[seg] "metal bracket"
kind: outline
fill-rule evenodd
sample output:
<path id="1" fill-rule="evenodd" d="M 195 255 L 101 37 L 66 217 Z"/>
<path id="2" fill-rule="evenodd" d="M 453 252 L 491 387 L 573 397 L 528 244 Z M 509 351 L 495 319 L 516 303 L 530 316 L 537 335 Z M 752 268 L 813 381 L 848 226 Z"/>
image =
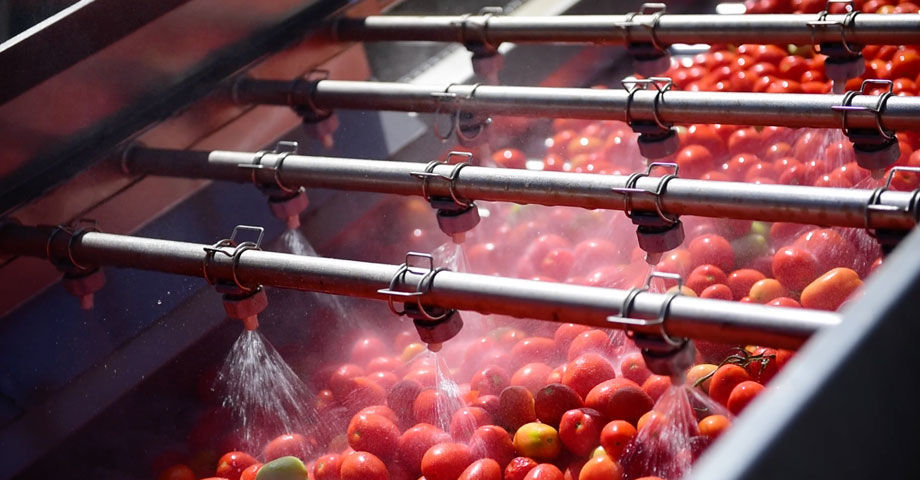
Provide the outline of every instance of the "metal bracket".
<path id="1" fill-rule="evenodd" d="M 607 317 L 608 322 L 625 325 L 625 331 L 628 337 L 635 340 L 636 332 L 629 326 L 638 326 L 642 327 L 657 326 L 661 341 L 668 349 L 681 348 L 688 340 L 681 338 L 675 339 L 668 334 L 665 327 L 665 323 L 670 310 L 670 306 L 674 299 L 679 295 L 683 284 L 680 274 L 651 271 L 642 287 L 634 287 L 627 292 L 618 315 L 612 315 Z M 659 278 L 676 280 L 678 284 L 676 291 L 667 293 L 665 299 L 662 303 L 657 318 L 649 320 L 629 317 L 634 305 L 636 297 L 640 294 L 649 290 L 653 278 Z"/>
<path id="2" fill-rule="evenodd" d="M 423 171 L 410 172 L 411 176 L 422 180 L 422 188 L 423 198 L 434 206 L 436 199 L 429 194 L 429 185 L 430 179 L 435 178 L 442 179 L 447 181 L 450 198 L 456 206 L 465 209 L 474 206 L 473 200 L 463 199 L 455 192 L 457 177 L 461 169 L 471 164 L 473 154 L 468 152 L 452 151 L 447 154 L 446 160 L 442 162 L 436 160 L 428 163 Z M 455 165 L 448 175 L 434 173 L 435 168 L 440 165 L 451 165 L 451 159 L 455 157 L 461 157 L 467 160 L 452 164 Z M 438 202 L 437 208 L 443 208 L 442 202 Z"/>
<path id="3" fill-rule="evenodd" d="M 474 58 L 479 57 L 485 57 L 497 54 L 499 45 L 494 45 L 489 41 L 487 33 L 490 19 L 494 16 L 504 14 L 503 7 L 493 6 L 488 6 L 480 9 L 477 16 L 483 17 L 481 23 L 469 20 L 474 16 L 469 14 L 462 16 L 460 21 L 461 43 L 473 54 Z"/>
<path id="4" fill-rule="evenodd" d="M 623 195 L 624 201 L 624 212 L 628 218 L 632 219 L 634 210 L 632 204 L 632 197 L 636 194 L 649 194 L 654 196 L 655 200 L 655 212 L 664 225 L 672 225 L 680 221 L 678 216 L 671 217 L 664 213 L 661 203 L 661 198 L 666 189 L 667 185 L 670 181 L 678 176 L 679 167 L 676 163 L 652 162 L 648 167 L 645 172 L 634 172 L 627 179 L 624 187 L 615 187 L 611 189 L 614 192 Z M 652 169 L 656 167 L 673 168 L 673 173 L 664 176 L 660 178 L 655 190 L 651 191 L 634 187 L 640 178 L 650 176 Z"/>
<path id="5" fill-rule="evenodd" d="M 297 141 L 279 141 L 272 151 L 262 150 L 256 152 L 252 163 L 246 163 L 238 164 L 239 168 L 251 170 L 251 181 L 257 187 L 263 190 L 275 187 L 285 193 L 292 194 L 296 194 L 303 190 L 302 188 L 292 188 L 284 185 L 280 177 L 284 161 L 288 156 L 298 153 L 299 146 Z M 257 178 L 257 172 L 261 170 L 268 170 L 272 171 L 274 184 L 270 186 L 259 182 Z M 274 165 L 268 166 L 262 163 L 262 159 L 268 154 L 280 155 Z"/>
<path id="6" fill-rule="evenodd" d="M 262 286 L 249 287 L 244 285 L 240 282 L 237 274 L 237 270 L 242 253 L 248 250 L 261 250 L 260 246 L 264 235 L 264 228 L 258 226 L 238 225 L 232 231 L 230 238 L 220 240 L 212 246 L 204 247 L 206 254 L 204 258 L 202 268 L 204 278 L 209 284 L 217 285 L 219 290 L 226 285 L 220 285 L 209 273 L 209 266 L 215 255 L 219 253 L 231 258 L 231 277 L 237 293 L 244 293 L 253 291 L 258 289 Z M 257 232 L 258 234 L 256 241 L 249 241 L 237 242 L 237 237 L 242 232 Z"/>
<path id="7" fill-rule="evenodd" d="M 74 240 L 83 234 L 89 232 L 99 232 L 97 220 L 91 219 L 87 219 L 83 218 L 77 220 L 70 225 L 59 224 L 53 229 L 46 242 L 46 255 L 50 262 L 63 272 L 86 271 L 92 270 L 96 267 L 88 265 L 83 265 L 76 261 L 73 255 L 72 249 Z M 67 255 L 66 262 L 55 258 L 52 253 L 52 244 L 55 236 L 60 233 L 64 233 L 69 235 L 67 247 Z"/>
<path id="8" fill-rule="evenodd" d="M 470 125 L 476 129 L 475 134 L 471 135 L 464 134 L 463 130 L 468 127 L 462 124 L 462 111 L 461 104 L 463 99 L 469 100 L 473 98 L 480 84 L 476 83 L 466 97 L 461 97 L 455 92 L 449 92 L 456 83 L 449 83 L 442 92 L 433 92 L 430 94 L 435 100 L 436 106 L 434 114 L 433 129 L 437 138 L 443 142 L 447 141 L 454 132 L 460 141 L 470 142 L 477 139 L 484 132 L 486 127 L 491 123 L 491 119 L 487 118 L 483 121 Z M 438 120 L 438 116 L 443 112 L 445 103 L 449 103 L 451 111 L 447 112 L 450 121 L 449 128 L 446 135 L 442 133 Z"/>
<path id="9" fill-rule="evenodd" d="M 834 111 L 842 112 L 842 127 L 843 133 L 849 137 L 852 135 L 851 131 L 847 123 L 847 119 L 849 111 L 871 111 L 875 116 L 877 129 L 880 136 L 885 140 L 896 140 L 894 131 L 886 129 L 882 123 L 881 113 L 885 106 L 887 101 L 893 94 L 893 83 L 891 80 L 877 79 L 867 79 L 862 82 L 859 91 L 846 91 L 841 105 L 835 105 L 831 107 Z M 866 86 L 870 84 L 883 85 L 888 87 L 887 91 L 878 96 L 878 100 L 874 108 L 858 106 L 853 106 L 852 102 L 855 96 L 865 94 Z"/>
<path id="10" fill-rule="evenodd" d="M 317 107 L 314 98 L 319 82 L 329 79 L 330 74 L 329 70 L 315 69 L 310 71 L 305 75 L 294 79 L 291 83 L 288 93 L 287 103 L 297 114 L 301 116 L 304 122 L 311 123 L 319 122 L 332 116 L 333 110 L 324 110 Z M 300 85 L 305 83 L 307 86 L 307 94 L 305 97 L 306 105 L 297 104 L 294 99 L 296 93 Z"/>
<path id="11" fill-rule="evenodd" d="M 870 224 L 871 214 L 874 212 L 895 212 L 900 211 L 898 207 L 891 205 L 883 205 L 879 203 L 881 199 L 882 194 L 890 188 L 891 182 L 895 173 L 899 171 L 904 171 L 913 172 L 920 176 L 920 167 L 895 166 L 889 171 L 885 184 L 873 190 L 866 205 L 864 212 L 865 227 L 870 236 L 877 239 L 883 250 L 889 250 L 895 246 L 908 232 L 900 231 L 895 232 L 886 230 L 882 231 L 870 229 Z M 920 189 L 915 189 L 912 194 L 911 199 L 904 213 L 912 213 L 916 223 L 920 214 L 917 209 L 920 198 Z"/>
<path id="12" fill-rule="evenodd" d="M 443 320 L 453 314 L 456 310 L 446 309 L 438 314 L 432 314 L 422 303 L 422 296 L 429 292 L 434 278 L 436 274 L 447 269 L 443 267 L 434 268 L 433 255 L 417 252 L 407 252 L 405 261 L 396 271 L 387 288 L 376 291 L 387 296 L 388 306 L 393 313 L 399 316 L 406 315 L 415 319 L 419 318 L 429 321 L 435 322 Z M 415 291 L 404 291 L 396 290 L 398 283 L 404 279 L 407 272 L 423 276 L 419 282 Z M 403 311 L 397 310 L 394 303 L 396 297 L 405 298 L 415 298 L 414 308 L 408 308 L 404 301 Z M 412 265 L 412 259 L 421 259 L 427 261 L 427 268 L 422 269 Z"/>
<path id="13" fill-rule="evenodd" d="M 625 15 L 625 21 L 617 24 L 616 27 L 622 29 L 624 33 L 626 47 L 632 54 L 652 57 L 653 56 L 663 56 L 666 52 L 666 47 L 661 44 L 657 37 L 657 29 L 660 21 L 660 17 L 665 13 L 666 8 L 666 4 L 662 3 L 643 3 L 637 12 L 630 12 Z M 643 27 L 649 30 L 650 37 L 651 41 L 647 43 L 643 42 L 633 42 L 631 32 L 632 27 L 637 26 Z M 639 15 L 653 15 L 650 23 L 642 23 L 634 21 L 634 18 Z M 651 50 L 647 49 L 650 45 Z"/>
<path id="14" fill-rule="evenodd" d="M 852 0 L 828 0 L 825 9 L 818 14 L 817 20 L 806 22 L 811 30 L 812 45 L 819 47 L 819 52 L 834 58 L 851 58 L 861 56 L 861 52 L 862 46 L 851 44 L 847 39 L 847 29 L 852 29 L 856 16 L 861 12 L 855 8 Z M 839 45 L 826 43 L 818 45 L 815 40 L 815 35 L 818 28 L 829 28 L 837 26 L 840 30 L 841 40 Z M 825 20 L 832 4 L 844 4 L 847 14 L 842 22 Z"/>

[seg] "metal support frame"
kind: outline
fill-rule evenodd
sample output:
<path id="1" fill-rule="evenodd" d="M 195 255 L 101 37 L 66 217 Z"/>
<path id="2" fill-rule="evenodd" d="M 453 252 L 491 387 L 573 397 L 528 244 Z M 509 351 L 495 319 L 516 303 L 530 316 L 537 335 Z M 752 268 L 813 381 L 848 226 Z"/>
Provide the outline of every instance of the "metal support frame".
<path id="1" fill-rule="evenodd" d="M 363 18 L 341 18 L 332 24 L 332 34 L 340 41 L 411 41 L 464 42 L 468 25 L 488 25 L 481 30 L 488 44 L 496 45 L 504 42 L 525 43 L 565 43 L 615 45 L 631 42 L 656 43 L 665 46 L 677 43 L 840 44 L 842 35 L 847 44 L 863 45 L 920 43 L 920 18 L 913 14 L 823 14 L 748 14 L 742 15 L 649 13 L 620 15 L 572 15 L 545 17 L 465 15 L 461 16 L 371 16 Z M 623 25 L 654 25 L 654 28 L 628 28 Z M 827 25 L 840 25 L 842 28 L 826 28 Z M 823 22 L 816 29 L 815 22 Z"/>
<path id="2" fill-rule="evenodd" d="M 495 201 L 602 209 L 658 212 L 670 219 L 678 215 L 689 215 L 769 221 L 781 221 L 847 227 L 905 231 L 915 227 L 920 213 L 920 191 L 907 192 L 784 185 L 757 185 L 735 182 L 717 182 L 671 177 L 664 183 L 666 177 L 605 175 L 481 167 L 468 165 L 458 169 L 456 165 L 435 164 L 421 177 L 419 163 L 277 154 L 269 152 L 191 151 L 155 149 L 137 147 L 130 150 L 124 166 L 133 174 L 203 178 L 249 183 L 255 175 L 258 183 L 272 183 L 276 177 L 290 187 L 310 187 L 452 199 Z M 257 161 L 263 168 L 251 169 Z"/>
<path id="3" fill-rule="evenodd" d="M 877 111 L 879 95 L 860 95 L 788 94 L 734 92 L 701 92 L 649 89 L 637 90 L 504 86 L 454 84 L 439 86 L 378 82 L 322 80 L 308 85 L 303 82 L 293 85 L 288 81 L 243 79 L 233 87 L 238 102 L 279 105 L 311 105 L 324 110 L 336 109 L 377 110 L 434 113 L 442 109 L 440 96 L 451 95 L 459 110 L 472 114 L 554 118 L 570 118 L 672 124 L 715 123 L 740 125 L 827 128 L 840 128 L 844 119 L 840 105 L 847 105 L 847 128 L 899 130 L 916 128 L 920 121 L 920 97 L 895 96 L 886 99 L 883 111 Z"/>
<path id="4" fill-rule="evenodd" d="M 403 266 L 275 253 L 251 249 L 232 257 L 217 255 L 209 259 L 207 270 L 210 281 L 226 282 L 237 281 L 243 285 L 261 285 L 383 300 L 390 298 L 379 289 L 425 292 L 419 300 L 427 305 L 559 322 L 569 322 L 607 328 L 629 328 L 637 333 L 656 334 L 661 325 L 628 325 L 609 319 L 623 308 L 627 291 L 559 283 L 499 277 L 441 270 L 437 275 L 420 274 L 410 269 L 397 276 Z M 668 302 L 667 331 L 673 336 L 701 338 L 726 343 L 755 344 L 785 348 L 797 348 L 819 329 L 839 324 L 839 317 L 835 313 L 804 309 L 793 309 L 643 292 L 631 299 L 631 311 L 634 318 L 659 318 L 663 302 Z M 59 234 L 49 242 L 52 227 L 27 227 L 9 224 L 0 229 L 0 253 L 46 258 L 72 257 L 79 262 L 202 277 L 208 245 L 92 232 L 85 232 L 73 239 Z"/>

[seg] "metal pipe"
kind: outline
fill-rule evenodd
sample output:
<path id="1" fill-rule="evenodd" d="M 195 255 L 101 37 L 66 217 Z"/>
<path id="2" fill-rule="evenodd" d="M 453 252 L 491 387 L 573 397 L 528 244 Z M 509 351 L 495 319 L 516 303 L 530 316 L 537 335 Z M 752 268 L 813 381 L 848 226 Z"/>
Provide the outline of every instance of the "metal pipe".
<path id="1" fill-rule="evenodd" d="M 440 86 L 379 82 L 325 80 L 307 82 L 243 79 L 235 84 L 235 97 L 238 102 L 295 106 L 327 110 L 342 109 L 399 111 L 452 114 L 459 110 L 470 114 L 655 122 L 657 109 L 658 121 L 673 124 L 712 123 L 759 126 L 842 128 L 844 113 L 833 108 L 844 104 L 844 95 L 822 94 L 778 94 L 768 93 L 668 91 L 659 94 L 653 87 L 634 92 L 627 118 L 627 105 L 630 93 L 622 89 L 605 89 L 468 85 L 453 84 Z M 915 129 L 920 123 L 920 97 L 894 96 L 888 98 L 879 114 L 874 113 L 880 100 L 877 95 L 855 95 L 846 116 L 848 128 L 877 129 L 879 125 L 890 130 Z"/>
<path id="2" fill-rule="evenodd" d="M 719 182 L 674 178 L 668 182 L 659 200 L 664 213 L 768 221 L 793 221 L 797 223 L 880 229 L 907 230 L 916 226 L 918 214 L 913 192 L 885 191 L 878 196 L 875 207 L 867 214 L 867 208 L 873 195 L 873 190 L 782 185 L 761 185 L 733 182 Z M 424 180 L 412 175 L 425 169 L 418 163 L 244 152 L 167 150 L 136 147 L 131 149 L 124 165 L 131 174 L 203 178 L 271 185 L 278 181 L 289 188 L 306 187 L 417 196 L 425 194 Z M 624 210 L 627 206 L 623 195 L 614 193 L 612 189 L 626 187 L 628 176 L 562 172 L 538 171 L 467 166 L 457 171 L 453 184 L 455 194 L 465 199 L 601 209 Z M 433 177 L 428 181 L 427 190 L 430 196 L 450 198 L 451 182 L 447 179 L 455 167 L 451 165 L 437 165 L 432 172 L 444 177 Z M 649 193 L 632 196 L 632 207 L 638 210 L 655 211 L 655 197 Z M 642 177 L 635 187 L 648 191 L 656 191 L 661 177 Z"/>
<path id="3" fill-rule="evenodd" d="M 340 41 L 421 41 L 479 43 L 494 46 L 504 42 L 525 43 L 569 43 L 606 45 L 623 44 L 629 41 L 669 45 L 677 43 L 800 44 L 841 43 L 846 14 L 829 14 L 823 19 L 825 23 L 808 25 L 819 20 L 818 14 L 759 14 L 729 15 L 707 14 L 672 14 L 650 15 L 642 14 L 629 19 L 626 15 L 574 15 L 539 17 L 488 15 L 456 16 L 371 16 L 363 18 L 341 18 L 332 25 L 333 36 Z M 861 45 L 920 43 L 920 19 L 914 14 L 897 14 L 889 15 L 860 13 L 854 16 L 845 30 L 846 40 L 852 44 Z"/>
<path id="4" fill-rule="evenodd" d="M 263 285 L 291 289 L 387 300 L 378 290 L 387 287 L 399 270 L 400 266 L 250 250 L 242 251 L 235 259 L 227 255 L 215 255 L 207 262 L 206 245 L 92 232 L 69 234 L 63 231 L 53 236 L 51 227 L 30 227 L 11 224 L 0 227 L 0 254 L 25 255 L 59 261 L 69 259 L 85 265 L 103 265 L 203 277 L 205 269 L 212 280 L 230 282 L 235 278 L 245 286 Z M 620 313 L 628 291 L 446 271 L 434 275 L 423 298 L 425 303 L 448 308 L 610 328 L 625 328 L 624 324 L 611 321 L 607 317 Z M 802 309 L 790 309 L 680 296 L 673 299 L 664 325 L 670 335 L 699 338 L 728 343 L 753 344 L 796 349 L 818 330 L 839 324 L 839 316 L 835 313 Z M 657 319 L 667 295 L 641 292 L 634 300 L 631 317 Z M 396 284 L 398 290 L 415 291 L 424 275 L 410 272 Z M 651 334 L 658 333 L 658 325 L 632 326 L 637 332 Z"/>

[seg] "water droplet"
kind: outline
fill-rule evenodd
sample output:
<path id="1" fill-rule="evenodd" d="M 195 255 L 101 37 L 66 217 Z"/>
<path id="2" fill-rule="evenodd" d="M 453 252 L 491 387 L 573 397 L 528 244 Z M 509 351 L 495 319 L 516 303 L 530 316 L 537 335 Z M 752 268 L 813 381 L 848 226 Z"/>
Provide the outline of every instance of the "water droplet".
<path id="1" fill-rule="evenodd" d="M 157 305 L 162 305 L 162 300 L 158 299 L 156 302 Z"/>

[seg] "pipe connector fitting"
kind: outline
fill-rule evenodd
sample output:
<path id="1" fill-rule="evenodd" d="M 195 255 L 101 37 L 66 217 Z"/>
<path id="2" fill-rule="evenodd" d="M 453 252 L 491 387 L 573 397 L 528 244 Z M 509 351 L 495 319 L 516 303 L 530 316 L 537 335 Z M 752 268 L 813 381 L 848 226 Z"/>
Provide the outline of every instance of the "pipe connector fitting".
<path id="1" fill-rule="evenodd" d="M 240 294 L 234 293 L 225 293 L 223 296 L 223 306 L 228 317 L 234 319 L 241 320 L 247 330 L 254 330 L 259 326 L 258 315 L 268 306 L 268 300 L 264 288 L 259 287 L 251 291 Z"/>
<path id="2" fill-rule="evenodd" d="M 664 132 L 648 133 L 640 133 L 637 139 L 637 143 L 640 153 L 644 158 L 651 159 L 663 158 L 673 154 L 677 151 L 680 145 L 680 141 L 675 128 L 670 128 Z"/>
<path id="3" fill-rule="evenodd" d="M 80 300 L 80 305 L 83 310 L 92 310 L 94 306 L 94 294 L 102 289 L 106 281 L 106 277 L 102 268 L 97 268 L 87 272 L 81 271 L 65 274 L 62 280 L 62 285 L 68 293 Z"/>
<path id="4" fill-rule="evenodd" d="M 480 223 L 481 219 L 478 208 L 474 203 L 464 209 L 438 209 L 436 215 L 438 226 L 447 235 L 453 236 L 470 231 Z"/>
<path id="5" fill-rule="evenodd" d="M 411 317 L 422 342 L 426 344 L 431 351 L 439 351 L 443 343 L 457 335 L 462 330 L 463 321 L 459 312 L 455 310 L 449 310 L 438 307 L 424 307 L 428 316 L 417 310 L 417 306 L 408 302 L 405 306 L 407 315 Z"/>
<path id="6" fill-rule="evenodd" d="M 682 376 L 694 363 L 696 355 L 696 350 L 692 340 L 686 340 L 679 346 L 665 349 L 653 348 L 642 348 L 641 352 L 646 365 L 653 374 L 667 376 L 672 378 Z M 636 343 L 640 345 L 644 343 L 637 338 Z"/>
<path id="7" fill-rule="evenodd" d="M 499 74 L 504 65 L 504 58 L 502 54 L 495 52 L 493 53 L 487 53 L 479 54 L 475 53 L 472 55 L 471 62 L 474 73 L 490 85 L 499 85 Z"/>

